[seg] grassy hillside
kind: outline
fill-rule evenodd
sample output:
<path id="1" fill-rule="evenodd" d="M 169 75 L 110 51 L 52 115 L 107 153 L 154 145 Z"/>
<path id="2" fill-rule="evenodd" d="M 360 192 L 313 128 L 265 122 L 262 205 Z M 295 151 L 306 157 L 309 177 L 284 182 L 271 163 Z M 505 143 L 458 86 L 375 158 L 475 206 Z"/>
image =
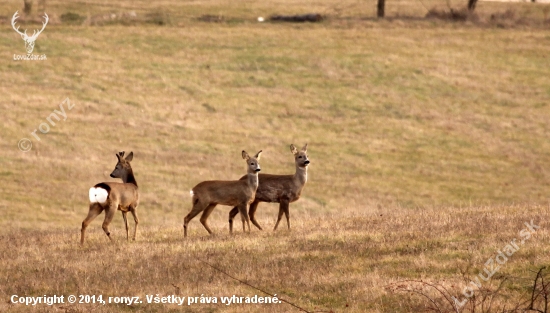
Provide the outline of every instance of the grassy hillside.
<path id="1" fill-rule="evenodd" d="M 127 305 L 108 304 L 55 305 L 66 312 L 133 312 L 300 312 L 288 304 L 190 304 L 179 305 L 147 303 L 147 296 L 225 297 L 235 295 L 244 297 L 265 296 L 262 292 L 245 285 L 210 267 L 205 262 L 237 278 L 312 312 L 420 312 L 427 302 L 400 292 L 391 292 L 390 285 L 405 280 L 421 280 L 440 283 L 449 288 L 458 299 L 463 300 L 462 289 L 484 269 L 487 260 L 494 257 L 507 244 L 516 238 L 520 247 L 492 277 L 465 307 L 478 303 L 487 290 L 494 290 L 502 283 L 505 287 L 493 297 L 493 312 L 502 312 L 498 308 L 511 307 L 529 298 L 535 275 L 532 271 L 550 262 L 549 233 L 549 211 L 547 206 L 483 207 L 423 209 L 413 214 L 409 210 L 381 209 L 371 213 L 358 212 L 295 219 L 293 231 L 238 233 L 233 237 L 222 231 L 210 238 L 198 222 L 190 224 L 190 236 L 184 241 L 180 227 L 151 226 L 144 229 L 135 243 L 122 240 L 121 228 L 115 234 L 116 242 L 107 245 L 107 238 L 98 227 L 91 229 L 89 240 L 83 248 L 78 247 L 79 234 L 73 230 L 60 228 L 46 231 L 19 230 L 15 233 L 4 233 L 0 238 L 2 260 L 0 293 L 6 301 L 0 302 L 0 310 L 10 308 L 10 312 L 27 312 L 29 307 L 5 304 L 11 295 L 103 295 L 106 301 L 108 297 L 140 297 L 141 304 Z M 531 221 L 539 228 L 521 245 L 519 232 Z M 262 226 L 274 221 L 260 220 Z"/>
<path id="2" fill-rule="evenodd" d="M 37 224 L 74 225 L 86 211 L 88 187 L 108 179 L 116 161 L 114 153 L 121 150 L 135 151 L 134 169 L 143 192 L 143 214 L 166 215 L 179 219 L 188 205 L 188 190 L 202 179 L 234 179 L 245 172 L 239 151 L 264 149 L 263 169 L 270 173 L 286 173 L 294 171 L 288 145 L 309 142 L 311 155 L 310 182 L 296 211 L 329 212 L 336 208 L 394 204 L 408 207 L 470 203 L 546 202 L 549 183 L 549 117 L 548 32 L 543 29 L 499 29 L 426 22 L 401 25 L 391 23 L 337 19 L 318 24 L 293 25 L 255 22 L 252 16 L 240 23 L 209 23 L 190 18 L 178 20 L 174 27 L 148 24 L 95 26 L 50 25 L 37 41 L 36 52 L 48 55 L 47 62 L 15 62 L 10 55 L 23 52 L 23 42 L 13 30 L 6 27 L 0 37 L 6 48 L 2 64 L 3 123 L 1 160 L 4 197 L 0 202 L 10 218 L 3 220 L 26 227 Z M 37 141 L 31 134 L 68 96 L 77 105 L 59 122 Z M 33 150 L 24 154 L 16 148 L 19 138 L 33 139 Z M 60 7 L 50 15 L 72 12 L 75 8 Z"/>
<path id="3" fill-rule="evenodd" d="M 407 306 L 402 298 L 385 293 L 383 287 L 401 278 L 456 279 L 468 264 L 479 271 L 487 258 L 532 218 L 546 226 L 550 180 L 550 108 L 550 37 L 547 5 L 525 3 L 519 4 L 479 3 L 480 22 L 449 22 L 422 18 L 431 7 L 446 8 L 440 1 L 388 3 L 389 20 L 373 20 L 375 3 L 344 1 L 231 1 L 109 1 L 88 2 L 47 1 L 50 22 L 37 41 L 34 54 L 47 54 L 47 61 L 13 61 L 13 54 L 24 54 L 24 43 L 9 24 L 14 11 L 23 9 L 19 0 L 0 3 L 1 82 L 0 171 L 0 219 L 2 242 L 2 293 L 100 292 L 122 295 L 172 292 L 177 284 L 183 294 L 249 294 L 255 292 L 202 265 L 196 258 L 208 259 L 238 276 L 307 306 L 361 312 L 365 310 L 391 312 Z M 293 230 L 267 231 L 232 237 L 227 236 L 227 207 L 217 207 L 209 222 L 218 236 L 209 239 L 197 218 L 191 222 L 190 239 L 183 241 L 181 224 L 190 207 L 189 189 L 204 179 L 236 179 L 246 172 L 239 152 L 263 150 L 261 163 L 263 172 L 281 174 L 295 171 L 289 145 L 307 143 L 311 164 L 302 198 L 290 206 Z M 123 227 L 118 213 L 112 225 L 117 242 L 109 246 L 100 226 L 103 215 L 90 225 L 91 241 L 83 249 L 77 246 L 80 224 L 88 212 L 88 187 L 103 181 L 116 181 L 108 177 L 116 163 L 116 151 L 134 151 L 133 167 L 141 192 L 139 240 L 131 245 L 122 240 Z M 548 263 L 545 227 L 505 271 L 514 277 L 533 278 L 529 271 Z M 320 24 L 257 23 L 257 16 L 319 12 L 329 17 Z M 259 222 L 271 230 L 277 213 L 277 204 L 261 204 L 257 214 Z M 54 126 L 47 119 L 67 97 L 75 106 Z M 39 27 L 37 14 L 19 20 L 22 29 Z M 16 145 L 21 138 L 32 140 L 31 151 L 22 153 Z M 532 282 L 514 286 L 509 291 L 515 300 Z M 43 123 L 51 125 L 48 134 L 37 132 L 40 142 L 31 133 Z M 491 22 L 507 15 L 502 12 L 512 12 L 507 23 Z M 200 307 L 205 310 L 226 310 L 221 307 Z M 147 309 L 162 311 L 164 307 L 152 306 Z"/>

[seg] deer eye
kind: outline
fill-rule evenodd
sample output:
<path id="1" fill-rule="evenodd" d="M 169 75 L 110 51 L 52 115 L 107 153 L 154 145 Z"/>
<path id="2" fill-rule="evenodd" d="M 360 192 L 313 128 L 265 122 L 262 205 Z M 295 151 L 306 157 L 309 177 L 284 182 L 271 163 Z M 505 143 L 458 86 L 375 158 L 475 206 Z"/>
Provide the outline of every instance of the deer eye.
<path id="1" fill-rule="evenodd" d="M 302 158 L 302 156 L 299 156 L 299 158 Z"/>

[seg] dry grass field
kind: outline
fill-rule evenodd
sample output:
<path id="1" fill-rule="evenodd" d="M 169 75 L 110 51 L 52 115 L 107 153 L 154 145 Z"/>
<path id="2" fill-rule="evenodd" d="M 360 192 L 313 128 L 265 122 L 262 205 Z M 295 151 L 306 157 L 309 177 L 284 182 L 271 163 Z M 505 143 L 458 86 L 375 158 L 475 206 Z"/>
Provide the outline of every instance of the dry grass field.
<path id="1" fill-rule="evenodd" d="M 0 136 L 0 311 L 31 312 L 299 312 L 290 304 L 147 304 L 146 295 L 198 297 L 266 296 L 259 291 L 232 278 L 228 274 L 312 312 L 421 312 L 430 305 L 428 300 L 402 290 L 425 282 L 438 283 L 460 300 L 464 289 L 510 241 L 522 238 L 520 233 L 531 220 L 539 227 L 460 310 L 467 312 L 496 312 L 527 307 L 537 270 L 550 263 L 550 106 L 550 10 L 547 4 L 479 2 L 476 18 L 461 22 L 424 17 L 430 9 L 462 8 L 466 1 L 388 1 L 387 20 L 375 20 L 375 2 L 282 0 L 276 1 L 46 1 L 50 22 L 37 40 L 34 54 L 46 54 L 46 61 L 13 61 L 13 55 L 25 53 L 23 41 L 10 26 L 11 16 L 22 9 L 22 0 L 0 2 L 0 82 L 0 105 L 3 115 Z M 191 208 L 190 188 L 206 179 L 237 179 L 246 173 L 240 150 L 262 151 L 262 172 L 282 174 L 295 171 L 289 144 L 307 144 L 311 161 L 307 184 L 300 200 L 290 207 L 292 231 L 284 223 L 273 233 L 278 205 L 262 203 L 257 212 L 258 221 L 267 230 L 245 233 L 228 234 L 228 207 L 218 206 L 209 221 L 216 235 L 209 237 L 197 218 L 191 221 L 189 238 L 183 239 L 182 221 Z M 101 228 L 103 214 L 90 224 L 86 245 L 79 246 L 80 225 L 88 210 L 88 188 L 102 181 L 117 181 L 109 177 L 116 163 L 116 152 L 134 151 L 133 169 L 141 191 L 140 226 L 136 242 L 126 242 L 120 212 L 111 225 L 114 242 L 110 243 Z M 69 304 L 28 306 L 10 303 L 10 296 L 72 295 L 140 297 L 142 304 Z M 311 13 L 327 16 L 321 23 L 257 23 L 257 16 Z M 22 16 L 17 24 L 30 31 L 41 26 L 36 2 L 31 16 Z M 74 106 L 59 122 L 49 117 L 67 97 Z M 422 290 L 441 306 L 439 312 L 454 312 L 441 295 Z M 22 137 L 32 140 L 32 150 L 22 153 L 17 146 Z M 36 132 L 40 140 L 30 134 L 44 122 L 51 126 L 48 133 Z"/>

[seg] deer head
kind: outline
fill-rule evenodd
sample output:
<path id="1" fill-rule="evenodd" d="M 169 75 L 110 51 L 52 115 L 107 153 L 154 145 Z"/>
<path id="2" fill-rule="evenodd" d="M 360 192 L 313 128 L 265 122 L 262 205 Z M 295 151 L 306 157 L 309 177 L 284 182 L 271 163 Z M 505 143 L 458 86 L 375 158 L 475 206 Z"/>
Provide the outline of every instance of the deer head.
<path id="1" fill-rule="evenodd" d="M 290 149 L 293 154 L 294 154 L 295 158 L 295 162 L 298 167 L 303 168 L 307 168 L 307 167 L 310 163 L 307 153 L 307 148 L 308 144 L 306 143 L 301 150 L 299 150 L 292 144 L 290 145 Z"/>
<path id="2" fill-rule="evenodd" d="M 260 156 L 262 152 L 262 150 L 259 151 L 254 157 L 250 157 L 247 152 L 243 150 L 242 152 L 242 156 L 247 162 L 248 169 L 248 173 L 255 173 L 260 172 L 261 168 L 258 162 L 260 160 Z"/>
<path id="3" fill-rule="evenodd" d="M 133 175 L 130 163 L 132 161 L 133 157 L 133 152 L 131 152 L 124 158 L 125 151 L 122 151 L 117 154 L 116 154 L 118 161 L 115 168 L 111 174 L 109 175 L 113 178 L 121 178 L 125 183 L 129 181 L 128 176 Z"/>
<path id="4" fill-rule="evenodd" d="M 29 54 L 33 52 L 35 41 L 40 33 L 43 31 L 47 24 L 49 20 L 49 16 L 45 13 L 45 22 L 43 22 L 43 26 L 42 29 L 37 32 L 37 30 L 34 30 L 32 35 L 30 36 L 29 37 L 26 33 L 27 29 L 23 33 L 19 31 L 19 26 L 15 27 L 15 22 L 18 17 L 18 11 L 16 11 L 12 18 L 12 19 L 11 23 L 13 28 L 17 33 L 21 35 L 22 39 L 25 41 L 25 45 L 26 49 Z"/>

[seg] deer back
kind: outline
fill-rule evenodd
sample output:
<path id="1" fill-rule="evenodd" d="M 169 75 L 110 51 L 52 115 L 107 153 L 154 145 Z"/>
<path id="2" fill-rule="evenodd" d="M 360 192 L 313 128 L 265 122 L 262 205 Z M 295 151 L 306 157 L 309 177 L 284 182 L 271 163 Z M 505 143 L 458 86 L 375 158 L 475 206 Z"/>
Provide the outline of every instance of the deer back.
<path id="1" fill-rule="evenodd" d="M 122 208 L 128 208 L 129 206 L 136 207 L 139 203 L 139 194 L 138 187 L 135 185 L 130 183 L 108 182 L 106 183 L 101 183 L 107 185 L 110 187 L 108 198 L 109 203 L 116 203 Z"/>
<path id="2" fill-rule="evenodd" d="M 254 198 L 257 186 L 250 186 L 247 180 L 240 180 L 238 181 L 205 181 L 200 183 L 193 188 L 193 201 L 197 200 L 206 203 L 218 204 L 235 206 L 241 203 L 250 203 Z"/>
<path id="3" fill-rule="evenodd" d="M 279 202 L 283 199 L 293 202 L 299 199 L 302 190 L 304 185 L 297 182 L 294 175 L 282 175 L 262 174 L 258 174 L 259 185 L 254 199 L 265 202 Z M 243 176 L 240 180 L 245 180 L 247 176 Z"/>

